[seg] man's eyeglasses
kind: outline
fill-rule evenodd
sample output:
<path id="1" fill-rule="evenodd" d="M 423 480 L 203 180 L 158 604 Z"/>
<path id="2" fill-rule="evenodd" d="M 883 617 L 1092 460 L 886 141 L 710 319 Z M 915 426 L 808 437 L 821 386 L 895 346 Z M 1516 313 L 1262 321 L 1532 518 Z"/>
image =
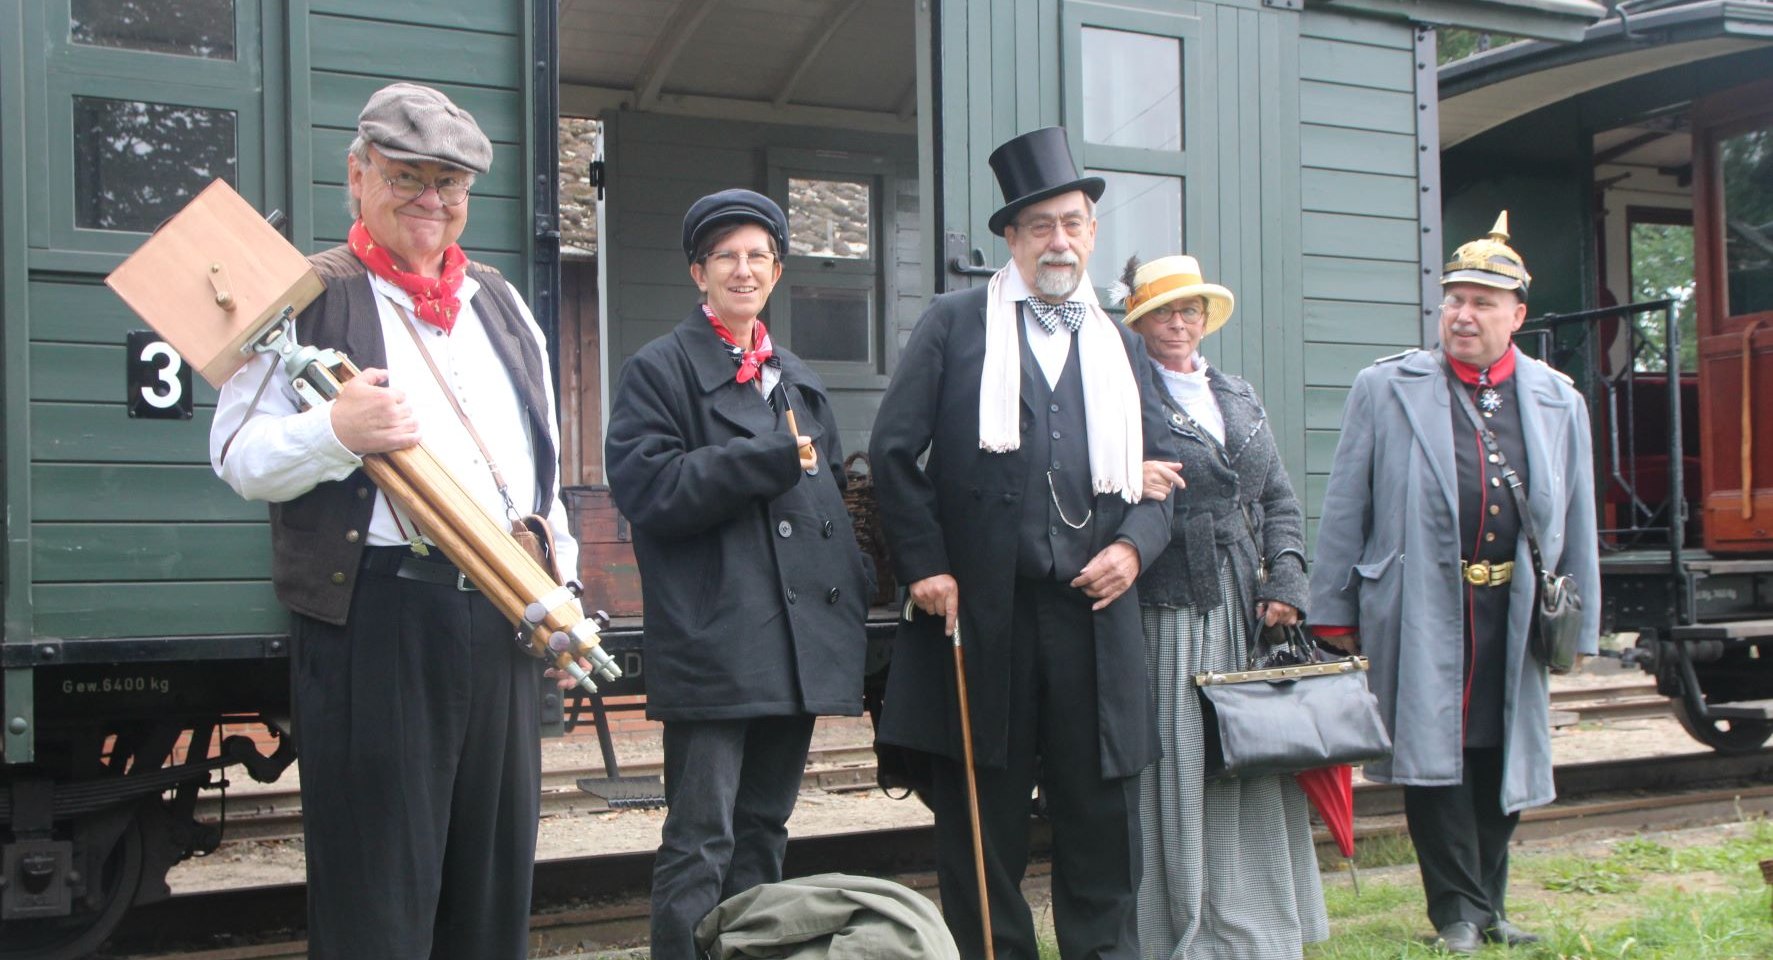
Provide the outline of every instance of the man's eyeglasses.
<path id="1" fill-rule="evenodd" d="M 777 255 L 769 251 L 757 250 L 746 252 L 724 250 L 710 253 L 703 260 L 708 267 L 724 272 L 734 270 L 742 260 L 754 271 L 769 271 L 777 261 Z"/>
<path id="2" fill-rule="evenodd" d="M 1207 313 L 1199 306 L 1191 303 L 1186 305 L 1167 304 L 1153 308 L 1150 315 L 1159 322 L 1166 322 L 1176 318 L 1188 325 L 1198 325 L 1204 322 Z"/>
<path id="3" fill-rule="evenodd" d="M 1052 236 L 1056 228 L 1062 228 L 1068 237 L 1076 238 L 1082 235 L 1090 221 L 1089 217 L 1079 216 L 1067 216 L 1062 218 L 1044 217 L 1032 218 L 1012 225 L 1019 231 L 1024 232 L 1037 239 L 1046 239 Z"/>
<path id="4" fill-rule="evenodd" d="M 465 201 L 473 184 L 473 176 L 444 175 L 433 181 L 427 181 L 407 171 L 401 171 L 390 177 L 378 162 L 371 160 L 372 164 L 392 195 L 402 201 L 416 200 L 429 189 L 435 189 L 441 202 L 447 206 L 457 206 Z"/>

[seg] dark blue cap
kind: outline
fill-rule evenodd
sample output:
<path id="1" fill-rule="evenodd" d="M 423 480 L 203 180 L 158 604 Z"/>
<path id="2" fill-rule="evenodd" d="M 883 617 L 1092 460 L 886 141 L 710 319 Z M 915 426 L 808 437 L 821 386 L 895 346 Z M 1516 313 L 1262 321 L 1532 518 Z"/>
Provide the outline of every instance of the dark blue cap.
<path id="1" fill-rule="evenodd" d="M 786 253 L 788 227 L 786 215 L 772 199 L 750 190 L 736 188 L 720 191 L 700 198 L 689 209 L 683 221 L 682 246 L 687 259 L 693 262 L 697 241 L 711 227 L 723 222 L 740 221 L 754 222 L 765 228 L 774 237 L 778 253 Z"/>

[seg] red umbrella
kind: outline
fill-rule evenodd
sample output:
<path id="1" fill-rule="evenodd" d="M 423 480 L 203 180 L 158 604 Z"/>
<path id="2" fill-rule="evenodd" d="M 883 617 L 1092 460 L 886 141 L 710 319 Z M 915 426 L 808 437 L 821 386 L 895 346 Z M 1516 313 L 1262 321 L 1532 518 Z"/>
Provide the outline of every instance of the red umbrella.
<path id="1" fill-rule="evenodd" d="M 1295 774 L 1296 781 L 1320 816 L 1344 857 L 1352 859 L 1354 854 L 1352 768 L 1345 764 L 1303 771 Z"/>

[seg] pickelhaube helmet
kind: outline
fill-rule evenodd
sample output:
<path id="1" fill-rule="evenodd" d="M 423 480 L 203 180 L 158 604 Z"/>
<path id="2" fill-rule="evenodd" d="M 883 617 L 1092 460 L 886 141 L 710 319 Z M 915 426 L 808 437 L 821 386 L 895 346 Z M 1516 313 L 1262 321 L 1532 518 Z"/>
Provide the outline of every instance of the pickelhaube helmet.
<path id="1" fill-rule="evenodd" d="M 1508 215 L 1506 209 L 1499 216 L 1487 237 L 1473 240 L 1460 246 L 1446 264 L 1440 282 L 1443 286 L 1455 283 L 1474 283 L 1499 289 L 1517 290 L 1525 300 L 1531 279 L 1519 254 L 1509 246 Z"/>

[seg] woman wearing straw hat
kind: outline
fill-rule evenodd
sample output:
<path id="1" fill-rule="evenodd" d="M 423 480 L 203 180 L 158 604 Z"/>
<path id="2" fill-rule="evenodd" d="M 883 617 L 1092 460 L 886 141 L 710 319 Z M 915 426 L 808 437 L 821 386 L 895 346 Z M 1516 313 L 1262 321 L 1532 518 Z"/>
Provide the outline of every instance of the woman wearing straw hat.
<path id="1" fill-rule="evenodd" d="M 1148 668 L 1158 706 L 1163 757 L 1139 778 L 1144 870 L 1138 897 L 1138 929 L 1143 958 L 1299 958 L 1303 943 L 1326 938 L 1328 931 L 1305 797 L 1290 775 L 1205 781 L 1202 721 L 1192 678 L 1196 672 L 1238 670 L 1246 664 L 1246 639 L 1258 619 L 1269 625 L 1298 623 L 1308 590 L 1303 551 L 1303 519 L 1258 395 L 1245 380 L 1207 365 L 1199 343 L 1226 323 L 1235 308 L 1232 291 L 1205 281 L 1193 256 L 1166 256 L 1142 265 L 1130 260 L 1124 273 L 1126 324 L 1143 338 L 1156 371 L 1187 482 L 1176 494 L 1170 545 L 1138 580 Z M 1146 496 L 1170 493 L 1163 471 L 1148 467 Z"/>

